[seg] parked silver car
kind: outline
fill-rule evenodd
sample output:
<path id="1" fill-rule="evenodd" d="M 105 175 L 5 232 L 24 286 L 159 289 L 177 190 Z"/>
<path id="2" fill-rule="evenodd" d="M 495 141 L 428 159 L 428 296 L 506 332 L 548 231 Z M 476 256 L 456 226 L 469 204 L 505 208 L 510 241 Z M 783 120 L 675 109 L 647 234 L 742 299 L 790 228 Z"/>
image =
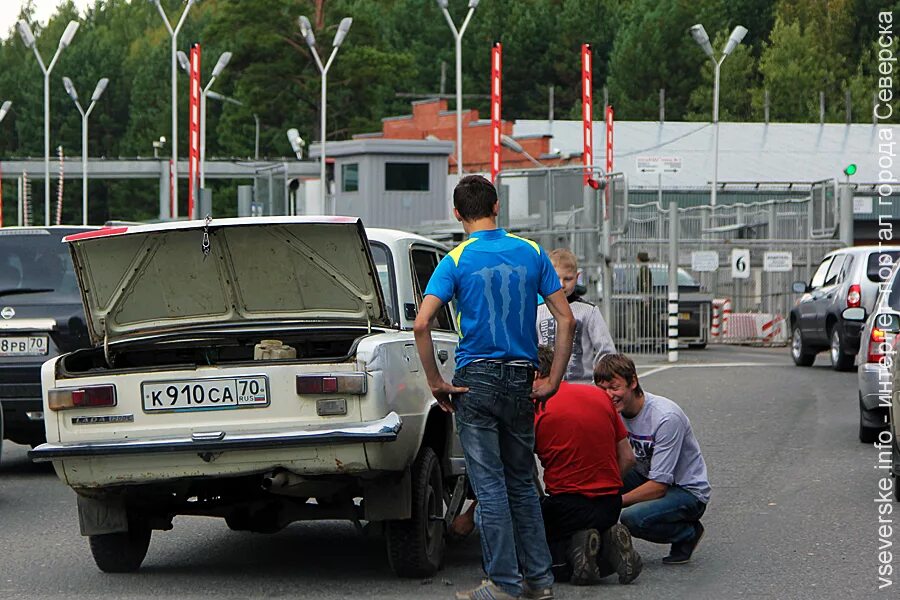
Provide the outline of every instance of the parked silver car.
<path id="1" fill-rule="evenodd" d="M 820 263 L 809 283 L 794 282 L 793 291 L 802 295 L 790 314 L 790 329 L 792 333 L 791 356 L 797 366 L 812 366 L 817 353 L 829 349 L 833 369 L 840 371 L 851 370 L 854 365 L 854 358 L 861 345 L 861 322 L 844 320 L 842 314 L 845 309 L 859 307 L 871 315 L 879 290 L 879 285 L 888 275 L 894 263 L 900 261 L 900 247 L 895 246 L 889 249 L 877 246 L 860 246 L 836 250 L 827 254 Z"/>
<path id="2" fill-rule="evenodd" d="M 879 433 L 887 428 L 890 420 L 889 410 L 891 405 L 891 367 L 896 357 L 893 355 L 896 335 L 900 330 L 900 281 L 898 277 L 899 268 L 895 266 L 878 295 L 872 310 L 868 313 L 861 330 L 860 347 L 855 361 L 858 368 L 859 438 L 862 443 L 873 443 L 877 438 Z M 853 317 L 866 317 L 858 311 L 844 311 L 844 320 L 853 321 Z"/>

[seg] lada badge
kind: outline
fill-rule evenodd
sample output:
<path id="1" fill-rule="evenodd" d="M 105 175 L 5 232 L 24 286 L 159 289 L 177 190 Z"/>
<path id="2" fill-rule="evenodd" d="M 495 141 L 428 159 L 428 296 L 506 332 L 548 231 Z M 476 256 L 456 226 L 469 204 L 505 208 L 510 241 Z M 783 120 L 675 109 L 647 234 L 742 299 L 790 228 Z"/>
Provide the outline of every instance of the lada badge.
<path id="1" fill-rule="evenodd" d="M 15 310 L 10 306 L 5 306 L 0 312 L 0 317 L 7 320 L 12 319 L 15 315 Z"/>

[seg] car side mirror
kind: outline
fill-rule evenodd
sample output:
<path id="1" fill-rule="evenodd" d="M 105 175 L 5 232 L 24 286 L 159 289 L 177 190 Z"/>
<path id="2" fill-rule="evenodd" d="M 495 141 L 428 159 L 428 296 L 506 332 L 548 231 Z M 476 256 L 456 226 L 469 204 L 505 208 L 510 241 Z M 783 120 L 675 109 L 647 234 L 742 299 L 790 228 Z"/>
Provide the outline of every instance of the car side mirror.
<path id="1" fill-rule="evenodd" d="M 841 313 L 842 317 L 845 321 L 857 321 L 861 322 L 866 320 L 866 311 L 862 308 L 855 307 L 851 308 L 847 308 Z"/>
<path id="2" fill-rule="evenodd" d="M 808 289 L 806 282 L 801 281 L 797 281 L 792 284 L 792 289 L 794 293 L 800 294 L 807 293 Z"/>

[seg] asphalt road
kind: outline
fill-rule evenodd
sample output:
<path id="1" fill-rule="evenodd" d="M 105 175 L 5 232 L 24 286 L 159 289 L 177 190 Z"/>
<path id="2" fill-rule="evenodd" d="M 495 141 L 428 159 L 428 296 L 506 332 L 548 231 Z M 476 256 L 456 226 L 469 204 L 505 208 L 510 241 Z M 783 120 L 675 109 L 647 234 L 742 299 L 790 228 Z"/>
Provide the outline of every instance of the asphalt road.
<path id="1" fill-rule="evenodd" d="M 897 585 L 878 591 L 878 532 L 876 450 L 857 441 L 856 374 L 831 372 L 824 354 L 811 369 L 794 368 L 785 349 L 712 348 L 683 354 L 679 366 L 670 368 L 664 363 L 643 365 L 643 386 L 678 401 L 690 417 L 709 466 L 714 497 L 704 519 L 707 533 L 692 562 L 682 566 L 662 566 L 665 547 L 637 541 L 645 562 L 644 572 L 632 585 L 621 586 L 611 581 L 595 588 L 556 587 L 557 598 L 818 599 L 897 598 Z M 453 592 L 474 586 L 480 581 L 480 549 L 476 538 L 450 548 L 444 569 L 433 581 L 398 580 L 390 572 L 381 540 L 361 537 L 350 524 L 335 522 L 294 525 L 273 536 L 230 531 L 221 520 L 180 517 L 171 532 L 155 532 L 144 566 L 138 574 L 108 575 L 96 570 L 85 540 L 79 536 L 74 494 L 57 480 L 50 467 L 30 464 L 24 447 L 5 444 L 0 475 L 0 598 L 241 598 L 291 596 L 297 598 L 453 598 Z"/>

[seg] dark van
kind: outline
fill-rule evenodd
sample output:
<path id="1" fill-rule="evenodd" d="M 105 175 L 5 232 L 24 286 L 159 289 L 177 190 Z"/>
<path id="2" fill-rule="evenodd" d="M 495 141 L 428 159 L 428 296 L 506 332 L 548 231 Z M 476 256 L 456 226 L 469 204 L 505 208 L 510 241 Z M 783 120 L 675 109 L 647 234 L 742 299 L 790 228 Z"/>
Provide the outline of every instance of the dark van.
<path id="1" fill-rule="evenodd" d="M 41 365 L 50 358 L 89 345 L 82 303 L 69 250 L 61 241 L 64 236 L 97 228 L 63 226 L 43 227 L 8 227 L 0 229 L 0 403 L 2 407 L 5 438 L 16 443 L 35 446 L 45 441 L 41 392 Z"/>

